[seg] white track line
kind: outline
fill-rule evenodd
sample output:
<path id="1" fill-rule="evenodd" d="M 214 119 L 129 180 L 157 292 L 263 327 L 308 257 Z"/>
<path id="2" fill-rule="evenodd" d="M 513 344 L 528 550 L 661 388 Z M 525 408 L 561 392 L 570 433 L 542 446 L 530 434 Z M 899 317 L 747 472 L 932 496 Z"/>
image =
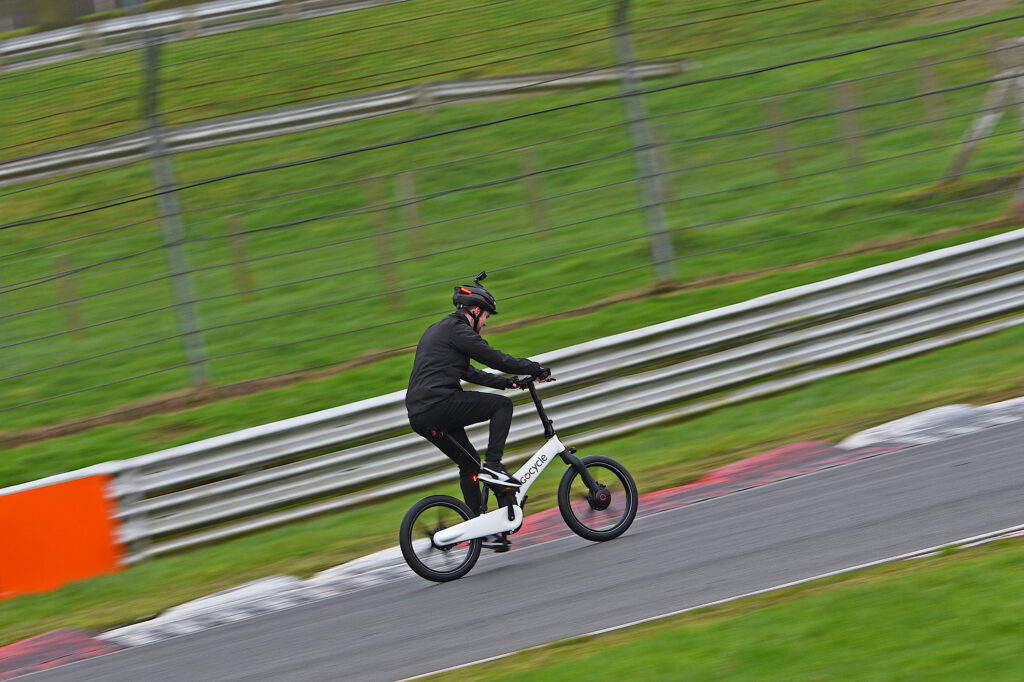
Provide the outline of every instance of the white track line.
<path id="1" fill-rule="evenodd" d="M 645 618 L 579 635 L 572 635 L 571 639 L 587 638 L 686 613 L 699 609 L 716 606 L 819 580 L 866 569 L 893 562 L 933 555 L 949 547 L 973 546 L 1024 532 L 1024 524 L 1015 526 L 914 551 L 813 576 L 742 594 Z M 555 642 L 549 642 L 462 664 L 399 680 L 396 682 L 408 682 L 431 676 L 501 659 L 548 646 Z"/>

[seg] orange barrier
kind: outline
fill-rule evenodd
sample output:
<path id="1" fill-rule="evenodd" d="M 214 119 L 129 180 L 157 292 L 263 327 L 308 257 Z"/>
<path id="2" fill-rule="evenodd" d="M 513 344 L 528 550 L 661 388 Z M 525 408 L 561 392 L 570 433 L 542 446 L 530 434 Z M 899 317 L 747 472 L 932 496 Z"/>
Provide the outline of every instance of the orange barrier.
<path id="1" fill-rule="evenodd" d="M 120 570 L 124 565 L 122 548 L 118 539 L 115 503 L 106 495 L 112 479 L 109 475 L 94 475 L 0 496 L 0 600 L 23 594 L 49 591 L 71 581 Z"/>

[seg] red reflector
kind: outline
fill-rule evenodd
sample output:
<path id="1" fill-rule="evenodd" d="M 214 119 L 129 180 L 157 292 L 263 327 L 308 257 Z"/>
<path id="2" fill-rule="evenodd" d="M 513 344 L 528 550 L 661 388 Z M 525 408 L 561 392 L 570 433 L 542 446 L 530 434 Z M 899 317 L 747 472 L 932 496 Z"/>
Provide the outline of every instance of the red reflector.
<path id="1" fill-rule="evenodd" d="M 472 294 L 471 290 L 465 287 L 460 287 L 459 289 L 461 293 L 468 295 Z"/>

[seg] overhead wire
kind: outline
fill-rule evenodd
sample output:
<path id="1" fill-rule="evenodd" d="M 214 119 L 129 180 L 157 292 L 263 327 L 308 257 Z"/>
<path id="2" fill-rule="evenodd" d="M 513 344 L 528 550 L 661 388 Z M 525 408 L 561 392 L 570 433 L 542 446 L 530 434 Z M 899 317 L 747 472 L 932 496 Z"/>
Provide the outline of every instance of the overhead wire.
<path id="1" fill-rule="evenodd" d="M 583 136 L 596 132 L 604 132 L 628 125 L 628 121 L 611 124 L 489 152 L 381 174 L 275 195 L 270 195 L 213 206 L 182 210 L 186 214 L 232 206 L 238 206 L 270 200 L 292 195 L 331 189 L 367 180 L 380 179 L 407 172 L 415 172 L 448 166 Z M 802 88 L 793 89 L 664 113 L 652 114 L 650 120 L 658 120 L 792 95 L 832 87 L 841 82 L 858 82 L 905 73 L 935 66 L 998 53 L 1012 48 L 1008 47 L 998 47 L 981 52 L 924 63 L 889 71 L 835 81 L 830 81 Z M 70 238 L 7 254 L 0 254 L 0 259 L 19 254 L 94 236 L 105 235 L 123 228 L 135 226 L 138 222 Z M 104 169 L 92 170 L 71 177 L 75 178 L 87 176 L 101 172 L 128 167 L 141 162 L 134 161 Z M 0 198 L 25 191 L 42 188 L 58 183 L 61 179 L 0 194 Z M 980 109 L 932 120 L 945 120 L 987 111 Z M 132 194 L 114 198 L 114 200 L 136 196 Z M 936 91 L 926 91 L 923 95 L 939 94 Z M 878 129 L 879 134 L 890 129 Z M 95 203 L 73 208 L 85 208 Z"/>
<path id="2" fill-rule="evenodd" d="M 637 94 L 650 94 L 760 74 L 784 68 L 858 54 L 888 47 L 942 37 L 1024 18 L 1024 14 L 1015 14 L 1010 16 L 953 28 L 938 32 L 914 36 L 760 67 L 661 86 L 638 90 L 632 93 L 619 93 L 560 105 L 403 138 L 370 144 L 300 160 L 267 165 L 260 167 L 226 174 L 184 184 L 172 190 L 159 190 L 141 198 L 160 195 L 169 191 L 181 191 L 219 182 L 287 168 L 293 168 L 372 151 L 377 151 L 415 142 L 438 138 L 460 132 L 476 130 L 597 103 L 613 101 Z M 125 201 L 113 202 L 102 208 L 68 213 L 58 217 L 65 218 L 129 203 L 139 199 L 130 199 Z M 46 221 L 29 219 L 0 224 L 0 230 Z M 996 76 L 994 80 L 1014 77 L 1009 76 Z"/>
<path id="3" fill-rule="evenodd" d="M 481 68 L 607 41 L 609 36 L 487 62 L 455 67 L 427 74 L 418 74 L 412 77 L 388 81 L 332 93 L 334 96 L 362 92 L 369 88 L 378 88 L 419 81 L 425 78 Z M 804 29 L 800 31 L 769 36 L 693 50 L 690 55 L 727 47 L 734 47 L 776 38 L 823 30 L 916 12 L 965 1 L 961 0 L 947 0 L 940 3 L 842 23 Z M 171 115 L 193 110 L 218 106 L 231 102 L 242 102 L 257 99 L 264 102 L 267 98 L 338 85 L 348 82 L 366 80 L 366 77 L 353 77 L 340 80 L 314 84 L 296 89 L 191 105 L 163 111 L 163 115 Z M 58 138 L 131 122 L 135 119 L 121 119 L 85 128 L 80 128 L 53 135 L 0 148 L 0 151 L 36 144 Z M 373 74 L 373 77 L 390 73 L 396 73 L 439 63 L 443 63 L 546 42 L 557 38 L 553 37 L 540 40 L 447 59 L 404 67 L 387 72 Z M 819 2 L 824 0 L 802 0 L 792 3 L 760 8 L 743 13 L 705 19 L 694 23 L 706 23 L 734 17 L 761 13 Z M 322 94 L 275 103 L 275 106 L 287 106 L 324 99 Z M 650 29 L 635 29 L 635 33 L 670 30 L 693 25 L 694 22 L 669 26 L 663 26 Z M 178 124 L 185 125 L 220 119 L 224 114 L 219 114 L 186 120 Z M 245 80 L 246 75 L 207 81 L 207 85 Z M 265 105 L 230 112 L 231 116 L 267 110 Z M 611 26 L 605 26 L 568 35 L 573 36 L 605 30 Z M 603 70 L 609 67 L 603 66 L 580 72 L 587 73 Z M 290 69 L 280 69 L 255 75 L 285 71 Z M 164 88 L 162 92 L 174 91 L 176 88 Z M 311 66 L 323 66 L 321 62 Z M 306 68 L 306 64 L 301 66 L 292 68 Z M 337 58 L 344 61 L 350 57 Z M 198 87 L 190 84 L 187 88 Z"/>
<path id="4" fill-rule="evenodd" d="M 207 56 L 193 57 L 187 60 L 167 63 L 163 66 L 168 68 L 207 60 L 214 57 L 227 56 L 237 57 L 241 53 L 258 50 L 265 50 L 270 47 L 304 43 L 319 39 L 332 38 L 384 27 L 411 23 L 448 14 L 484 7 L 489 7 L 507 3 L 514 0 L 491 0 L 493 1 L 466 8 L 458 8 L 410 18 L 390 21 L 385 23 L 330 33 L 319 36 L 304 36 L 300 38 L 267 45 L 255 45 L 228 51 L 224 51 Z M 0 102 L 20 97 L 46 93 L 54 90 L 81 85 L 89 85 L 102 81 L 125 76 L 138 75 L 140 71 L 136 70 L 85 80 L 12 96 L 0 97 Z M 11 74 L 16 77 L 22 74 Z"/>
<path id="5" fill-rule="evenodd" d="M 688 254 L 671 259 L 672 261 L 726 251 L 738 248 L 747 248 L 751 246 L 761 245 L 783 239 L 789 239 L 799 236 L 806 236 L 828 230 L 836 229 L 854 224 L 860 224 L 872 220 L 876 220 L 895 215 L 899 215 L 937 208 L 970 201 L 985 199 L 1004 194 L 1016 190 L 1010 189 L 1003 191 L 990 193 L 978 196 L 965 198 L 940 204 L 920 208 L 913 209 L 888 216 L 874 217 L 868 218 L 843 225 L 834 225 L 803 232 L 798 235 L 789 234 L 776 237 L 759 240 L 741 245 L 731 245 L 722 248 L 704 252 L 700 254 Z M 243 350 L 233 353 L 224 354 L 212 357 L 210 360 L 222 359 L 235 356 L 287 347 L 295 344 L 321 340 L 332 337 L 342 335 L 393 324 L 399 324 L 430 316 L 436 315 L 438 313 L 428 313 L 428 314 L 391 322 L 355 330 L 347 330 L 326 336 L 317 337 L 312 339 L 306 339 L 252 349 Z M 48 397 L 29 404 L 36 404 L 50 400 L 97 389 L 116 384 L 124 383 L 126 381 L 130 381 L 163 372 L 186 367 L 192 364 L 187 362 L 172 367 L 159 370 L 135 377 L 126 379 L 122 379 L 99 386 L 91 387 L 78 390 L 71 393 L 66 393 L 60 396 Z M 645 264 L 610 273 L 558 285 L 543 290 L 548 293 L 552 288 L 556 289 L 565 286 L 579 286 L 580 284 L 595 281 L 603 278 L 616 276 L 641 269 L 651 267 L 651 263 L 645 263 Z M 579 251 L 566 254 L 560 254 L 529 262 L 528 264 L 520 264 L 513 266 L 508 266 L 502 269 L 506 270 L 515 267 L 523 267 L 526 265 L 533 265 L 548 261 L 552 258 L 565 257 L 569 255 L 576 255 L 587 250 Z M 514 298 L 542 293 L 538 291 L 536 292 L 523 292 L 506 297 L 508 298 Z M 588 247 L 588 249 L 605 248 L 616 245 L 621 245 L 622 241 L 613 244 Z M 691 229 L 700 225 L 694 226 L 687 226 L 665 230 L 668 232 L 672 232 L 683 229 Z M 737 191 L 742 191 L 743 188 L 730 188 L 713 194 L 724 192 Z M 6 411 L 27 405 L 23 404 L 18 406 L 1 408 L 0 411 Z M 980 170 L 990 170 L 994 167 L 989 167 L 971 172 L 980 172 Z M 632 238 L 629 240 L 649 238 L 645 235 L 641 237 Z M 276 314 L 275 317 L 285 314 L 297 314 L 290 312 Z M 1012 165 L 1013 161 L 1006 164 L 998 164 L 1002 166 Z M 853 166 L 843 166 L 841 170 L 845 170 Z M 249 321 L 243 321 L 236 324 L 243 324 Z M 864 163 L 875 163 L 877 160 L 869 162 Z M 910 152 L 909 154 L 922 152 Z M 924 151 L 934 151 L 930 149 Z M 784 126 L 789 123 L 783 123 Z"/>
<path id="6" fill-rule="evenodd" d="M 908 215 L 1017 192 L 1016 188 L 1008 188 L 970 197 L 965 197 L 923 207 L 917 207 L 881 216 L 874 216 L 796 233 L 764 238 L 749 242 L 676 256 L 665 261 L 675 261 L 737 250 L 830 231 L 904 215 Z M 210 356 L 204 360 L 210 362 L 254 353 L 280 349 L 306 343 L 317 342 L 352 334 L 437 316 L 441 312 L 431 312 L 402 319 L 312 337 Z M 112 386 L 187 367 L 196 363 L 191 361 L 155 370 L 141 374 L 30 401 L 16 405 L 0 408 L 1 413 Z M 569 255 L 574 255 L 642 239 L 650 239 L 650 234 L 638 237 L 628 238 L 612 243 L 578 249 L 572 252 L 548 256 L 512 266 L 492 268 L 491 272 L 499 272 L 521 267 L 536 265 Z M 509 300 L 528 295 L 544 294 L 550 297 L 551 291 L 579 284 L 571 282 L 553 285 L 529 294 L 512 294 L 504 297 Z M 652 267 L 652 263 L 646 263 L 599 276 L 588 278 L 587 282 L 620 275 Z M 664 232 L 676 232 L 690 227 L 670 228 Z"/>
<path id="7" fill-rule="evenodd" d="M 1000 107 L 989 107 L 950 115 L 928 119 L 915 119 L 910 122 L 868 130 L 855 135 L 844 135 L 767 151 L 666 170 L 657 174 L 668 176 L 766 157 L 795 152 L 917 127 L 923 127 L 958 118 L 988 113 Z M 635 182 L 635 178 L 628 179 L 549 196 L 542 198 L 495 207 L 472 213 L 387 231 L 383 235 L 388 236 L 408 231 L 422 229 L 505 211 L 553 201 Z M 161 281 L 172 276 L 164 275 L 159 277 L 72 298 L 67 302 L 75 302 L 120 292 L 128 289 Z M 235 296 L 239 293 L 252 293 L 321 279 L 325 276 L 316 276 L 298 280 L 226 294 L 198 298 L 195 302 L 202 302 Z M 361 211 L 396 208 L 418 202 L 422 197 L 411 197 L 401 202 L 393 201 L 352 209 L 352 213 Z M 930 147 L 904 154 L 862 162 L 858 165 L 877 163 L 905 156 L 936 151 L 963 144 L 963 141 Z M 25 314 L 41 311 L 62 305 L 55 303 L 0 316 L 0 321 Z M 154 217 L 123 226 L 115 227 L 85 236 L 101 235 L 111 231 L 153 222 Z M 666 140 L 658 146 L 674 146 L 690 143 L 691 139 Z M 320 246 L 327 248 L 376 237 L 359 237 L 339 243 L 334 242 Z M 248 231 L 228 233 L 211 239 L 240 237 L 247 235 Z M 818 175 L 854 167 L 849 165 L 816 172 L 811 175 Z M 371 176 L 338 184 L 345 185 L 385 176 Z M 212 267 L 228 267 L 240 265 L 242 261 L 233 261 Z M 978 138 L 979 141 L 1005 135 L 1010 133 L 996 133 Z M 34 248 L 8 254 L 0 254 L 0 258 L 35 250 Z M 43 246 L 62 244 L 81 238 L 75 237 Z M 1016 106 L 1024 102 L 1009 102 L 1007 106 Z M 538 174 L 550 170 L 544 169 L 531 174 Z M 191 274 L 197 271 L 188 271 L 180 274 Z"/>
<path id="8" fill-rule="evenodd" d="M 330 276 L 341 276 L 460 251 L 467 248 L 478 248 L 508 241 L 527 238 L 600 220 L 623 216 L 643 209 L 642 205 L 595 217 L 589 217 L 561 225 L 483 240 L 468 245 L 464 244 L 422 255 L 403 258 L 342 271 Z M 694 224 L 668 230 L 670 232 L 711 227 L 857 199 L 935 183 L 948 178 L 944 175 L 932 178 L 791 206 Z M 962 144 L 956 143 L 902 153 L 892 157 L 855 163 L 738 187 L 732 187 L 668 200 L 662 203 L 667 205 L 725 194 L 729 194 L 834 172 L 845 171 Z M 355 298 L 218 325 L 208 325 L 197 331 L 204 332 L 270 320 L 383 296 L 397 292 L 379 292 L 374 294 Z M 0 350 L 65 335 L 173 309 L 177 305 L 168 305 L 154 309 L 135 313 L 109 320 L 19 341 L 0 346 Z M 563 257 L 651 238 L 647 233 L 560 254 L 555 257 Z M 956 177 L 985 172 L 1014 165 L 1013 161 L 959 173 Z M 130 350 L 185 335 L 177 334 L 170 337 L 134 345 L 125 350 Z M 234 293 L 190 301 L 195 303 L 244 294 L 248 292 Z M 1022 128 L 992 136 L 1015 134 L 1024 131 Z M 94 357 L 103 357 L 110 355 L 112 351 Z"/>
<path id="9" fill-rule="evenodd" d="M 694 143 L 729 137 L 751 134 L 796 123 L 909 101 L 925 97 L 992 83 L 1012 76 L 997 76 L 987 79 L 948 86 L 901 97 L 847 107 L 806 115 L 801 117 L 744 128 L 721 131 L 679 140 L 673 140 L 673 144 Z M 242 234 L 296 226 L 319 220 L 366 212 L 366 207 L 299 219 L 272 226 L 267 226 L 239 233 L 231 233 L 210 239 L 221 239 Z M 500 182 L 510 182 L 520 180 L 527 176 L 517 174 L 500 180 L 483 183 L 474 183 L 464 187 L 447 189 L 434 194 L 432 198 L 449 194 L 467 189 L 476 189 L 493 185 Z M 383 206 L 384 210 L 415 202 L 407 200 L 403 202 L 390 202 Z M 579 161 L 565 166 L 548 169 L 544 172 L 549 172 L 579 166 Z M 34 283 L 42 283 L 53 280 L 53 274 L 37 278 Z M 626 153 L 619 152 L 613 155 L 597 157 L 596 162 Z M 41 217 L 64 217 L 64 212 Z M 149 196 L 148 191 L 132 196 Z M 75 214 L 80 215 L 83 211 L 77 211 L 82 207 L 76 207 Z M 138 253 L 149 253 L 151 248 Z M 424 199 L 420 196 L 417 201 Z M 1 293 L 11 290 L 5 289 Z"/>
<path id="10" fill-rule="evenodd" d="M 791 176 L 761 183 L 750 187 L 732 188 L 711 193 L 711 195 L 780 183 L 808 177 L 818 176 L 850 169 L 855 167 L 892 161 L 923 153 L 929 153 L 961 145 L 964 142 L 954 142 L 858 163 L 829 168 L 798 176 Z M 247 259 L 194 268 L 182 274 L 193 274 L 209 270 L 219 269 L 273 258 L 290 256 L 377 238 L 377 234 L 340 240 Z M 8 284 L 8 289 L 1 293 L 8 293 L 51 281 L 66 276 L 74 275 L 97 266 L 126 260 L 135 254 L 122 254 L 114 258 L 51 275 L 45 275 L 16 283 Z M 533 203 L 528 201 L 494 208 L 414 226 L 386 231 L 387 235 L 449 223 L 520 207 Z M 769 155 L 774 152 L 763 152 L 758 154 L 688 167 L 663 171 L 658 175 L 669 175 Z M 598 191 L 635 182 L 635 177 L 546 198 L 542 201 L 552 201 L 594 191 Z M 108 290 L 78 297 L 77 300 L 109 294 L 171 278 L 172 274 L 164 274 L 157 277 Z M 401 202 L 386 202 L 384 203 L 350 210 L 340 213 L 360 214 L 378 210 L 385 210 L 396 207 Z M 264 228 L 258 228 L 250 231 L 236 232 L 222 236 L 190 240 L 188 241 L 206 241 L 257 232 Z M 322 279 L 326 276 L 316 276 L 271 287 L 263 287 L 259 289 L 273 288 Z M 56 306 L 57 303 L 26 311 L 0 316 L 0 320 Z M 138 255 L 146 255 L 154 253 L 164 247 L 152 247 L 136 253 Z M 846 136 L 812 144 L 829 144 L 846 140 Z M 563 166 L 534 172 L 533 174 L 563 170 Z M 701 198 L 709 195 L 691 195 L 680 200 L 687 200 Z M 233 295 L 233 294 L 198 299 L 199 302 Z M 782 151 L 789 152 L 811 145 L 799 145 Z M 1004 132 L 991 135 L 986 137 L 998 137 L 1009 134 Z M 860 136 L 871 136 L 876 131 L 870 131 Z M 916 124 L 905 124 L 896 128 L 906 128 Z M 681 141 L 669 141 L 665 144 L 675 144 Z M 118 318 L 107 322 L 120 321 L 125 318 Z M 925 125 L 933 121 L 926 121 L 918 125 Z M 444 195 L 443 191 L 432 196 Z M 98 323 L 90 327 L 99 326 L 105 323 Z M 336 276 L 345 272 L 327 276 Z M 516 178 L 525 177 L 526 173 Z"/>
<path id="11" fill-rule="evenodd" d="M 470 65 L 466 65 L 400 79 L 396 79 L 332 93 L 334 95 L 343 95 L 362 92 L 369 88 L 381 88 L 419 81 L 428 78 L 482 68 L 608 41 L 613 37 L 609 35 L 594 39 L 583 41 L 553 48 Z M 366 78 L 349 78 L 307 86 L 303 88 L 237 98 L 227 102 L 242 102 L 292 94 L 301 90 L 311 90 L 343 84 L 354 80 L 359 81 Z M 960 0 L 947 0 L 941 3 L 868 18 L 856 21 L 804 29 L 795 33 L 804 33 L 830 29 L 861 22 L 905 14 L 964 1 Z M 712 51 L 724 47 L 735 47 L 796 34 L 792 32 L 695 49 L 686 54 L 695 54 Z M 700 23 L 716 21 L 722 18 L 731 18 L 739 15 L 730 15 L 725 17 L 715 17 L 697 22 L 655 27 L 650 29 L 634 29 L 634 34 L 678 29 Z M 798 2 L 762 8 L 743 14 L 754 14 L 789 8 L 794 6 L 819 2 L 824 0 L 802 0 Z M 226 101 L 220 100 L 173 109 L 167 113 L 177 113 L 224 105 Z M 277 102 L 274 106 L 289 106 L 322 99 L 319 95 Z M 385 73 L 395 73 L 438 63 L 445 63 L 463 58 L 457 57 L 444 60 L 406 67 Z M 223 113 L 186 120 L 186 124 L 204 122 L 220 118 Z M 252 107 L 245 109 L 232 111 L 231 116 L 262 111 L 265 107 Z M 577 73 L 585 74 L 606 70 L 608 66 L 588 68 Z M 609 26 L 569 35 L 574 36 L 611 28 Z M 548 41 L 552 38 L 512 47 L 521 47 Z M 418 108 L 423 105 L 415 105 L 406 109 Z M 485 54 L 503 49 L 480 53 Z M 555 81 L 539 81 L 545 83 Z"/>
<path id="12" fill-rule="evenodd" d="M 161 95 L 202 87 L 236 82 L 253 78 L 311 68 L 322 69 L 325 64 L 339 62 L 413 48 L 437 42 L 449 41 L 453 39 L 497 32 L 505 29 L 548 20 L 573 16 L 584 13 L 589 10 L 574 10 L 574 11 L 526 19 L 516 22 L 495 27 L 489 27 L 419 42 L 407 43 L 360 53 L 347 54 L 340 57 L 271 70 L 195 83 L 184 86 L 161 87 L 159 91 Z M 134 95 L 133 97 L 119 97 L 93 103 L 87 106 L 64 110 L 31 119 L 0 123 L 0 127 L 7 127 L 36 122 L 48 118 L 86 111 L 91 109 L 98 108 L 125 101 L 137 99 Z M 561 38 L 557 36 L 538 41 L 512 46 L 504 46 L 481 54 L 503 51 L 541 42 L 547 42 Z M 68 134 L 92 130 L 92 128 L 78 128 Z M 172 68 L 174 64 L 160 66 L 162 72 Z M 592 32 L 609 28 L 605 26 L 580 33 Z M 288 41 L 288 45 L 297 41 L 308 45 L 309 40 Z M 469 57 L 465 55 L 460 55 L 450 59 L 457 60 Z M 237 57 L 237 52 L 231 54 Z M 405 68 L 415 68 L 420 65 Z M 379 72 L 372 75 L 380 75 Z M 399 72 L 402 68 L 394 71 Z M 601 6 L 608 4 L 604 2 Z M 476 54 L 468 56 L 479 56 Z"/>
<path id="13" fill-rule="evenodd" d="M 837 81 L 830 81 L 810 86 L 743 98 L 674 112 L 651 114 L 651 120 L 687 113 L 692 113 L 813 91 L 832 87 L 837 83 L 844 81 L 855 83 L 899 74 L 995 54 L 1016 48 L 1012 46 L 999 46 L 989 49 L 960 56 L 921 63 L 893 70 L 860 76 L 855 76 Z M 62 182 L 135 165 L 141 161 L 132 161 L 125 163 L 76 173 L 37 185 L 31 185 L 0 193 L 0 198 L 53 185 Z M 512 148 L 450 161 L 443 161 L 427 167 L 437 167 L 520 149 L 532 145 L 528 144 Z M 588 132 L 605 130 L 627 126 L 629 122 L 618 122 L 579 133 L 573 133 L 550 139 L 554 141 L 577 136 Z M 532 144 L 546 144 L 546 140 Z M 966 0 L 954 0 L 960 2 Z"/>
<path id="14" fill-rule="evenodd" d="M 354 81 L 363 81 L 369 78 L 393 74 L 438 64 L 456 62 L 462 60 L 515 49 L 612 29 L 614 25 L 609 24 L 572 33 L 549 37 L 514 45 L 508 45 L 479 52 L 465 54 L 380 72 L 376 72 L 367 77 L 354 77 L 312 85 L 304 89 L 333 86 Z M 608 41 L 613 37 L 609 34 L 600 38 L 561 46 L 550 50 L 544 50 L 502 59 L 450 68 L 425 74 L 418 74 L 413 77 L 370 84 L 366 87 L 381 88 L 462 71 L 469 69 L 473 70 L 545 54 Z M 789 4 L 761 8 L 736 15 L 728 15 L 682 24 L 663 26 L 653 29 L 634 29 L 634 33 L 670 30 L 692 25 L 717 21 L 747 14 L 757 14 L 807 4 L 817 3 L 825 0 L 800 0 Z M 394 47 L 335 58 L 320 62 L 255 74 L 259 76 L 302 68 L 321 68 L 323 64 L 379 54 L 405 48 L 411 45 L 404 44 L 400 47 Z M 190 88 L 246 80 L 249 76 L 232 77 L 186 86 Z M 174 113 L 223 104 L 223 100 L 171 110 L 167 113 Z M 301 91 L 295 89 L 272 93 L 261 93 L 258 97 L 263 98 L 289 94 Z M 356 88 L 338 92 L 333 94 L 346 94 L 360 92 L 365 88 Z M 531 23 L 537 20 L 529 19 L 508 26 L 520 26 L 525 23 Z M 248 101 L 257 97 L 256 95 L 237 99 L 230 101 Z M 161 92 L 168 92 L 178 90 L 173 88 L 166 88 Z M 288 101 L 284 104 L 292 104 L 304 100 Z M 961 2 L 965 0 L 948 0 L 945 4 L 952 2 Z M 701 50 L 715 49 L 717 46 Z"/>
<path id="15" fill-rule="evenodd" d="M 224 56 L 236 57 L 240 54 L 252 51 L 263 51 L 270 48 L 299 44 L 307 44 L 319 40 L 334 38 L 351 33 L 351 28 L 344 31 L 335 31 L 324 34 L 306 36 L 302 38 L 238 48 L 234 50 L 217 52 L 176 62 L 166 63 L 165 68 L 190 64 Z M 137 47 L 131 47 L 124 50 L 87 57 L 75 57 L 60 63 L 36 67 L 8 74 L 0 74 L 0 82 L 20 77 L 34 76 L 47 71 L 75 66 L 94 61 L 138 52 Z M 656 16 L 676 16 L 713 11 L 730 7 L 760 3 L 763 0 L 741 0 L 713 7 L 693 9 Z M 588 13 L 614 4 L 614 0 L 607 0 L 584 9 L 553 16 L 558 17 Z M 283 18 L 275 23 L 278 26 L 306 20 L 305 16 L 292 19 Z M 369 26 L 359 30 L 368 30 L 385 26 L 393 26 L 394 22 Z M 468 36 L 478 32 L 477 31 L 447 36 L 451 38 Z M 70 85 L 88 84 L 95 81 L 83 81 Z M 138 72 L 132 71 L 120 75 L 131 75 Z M 956 2 L 963 2 L 967 0 L 952 0 Z M 260 26 L 255 29 L 273 27 Z"/>

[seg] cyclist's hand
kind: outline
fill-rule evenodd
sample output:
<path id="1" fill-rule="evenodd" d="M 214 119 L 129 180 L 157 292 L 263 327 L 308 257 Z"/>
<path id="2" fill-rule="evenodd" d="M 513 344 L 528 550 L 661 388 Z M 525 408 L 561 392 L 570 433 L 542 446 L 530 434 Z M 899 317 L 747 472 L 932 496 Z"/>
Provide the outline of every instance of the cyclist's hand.
<path id="1" fill-rule="evenodd" d="M 554 379 L 551 374 L 551 370 L 545 367 L 541 367 L 541 371 L 536 377 L 538 381 L 544 383 L 544 382 L 553 381 Z"/>
<path id="2" fill-rule="evenodd" d="M 520 380 L 519 377 L 507 377 L 507 383 L 505 387 L 507 389 L 516 389 L 521 388 Z"/>

